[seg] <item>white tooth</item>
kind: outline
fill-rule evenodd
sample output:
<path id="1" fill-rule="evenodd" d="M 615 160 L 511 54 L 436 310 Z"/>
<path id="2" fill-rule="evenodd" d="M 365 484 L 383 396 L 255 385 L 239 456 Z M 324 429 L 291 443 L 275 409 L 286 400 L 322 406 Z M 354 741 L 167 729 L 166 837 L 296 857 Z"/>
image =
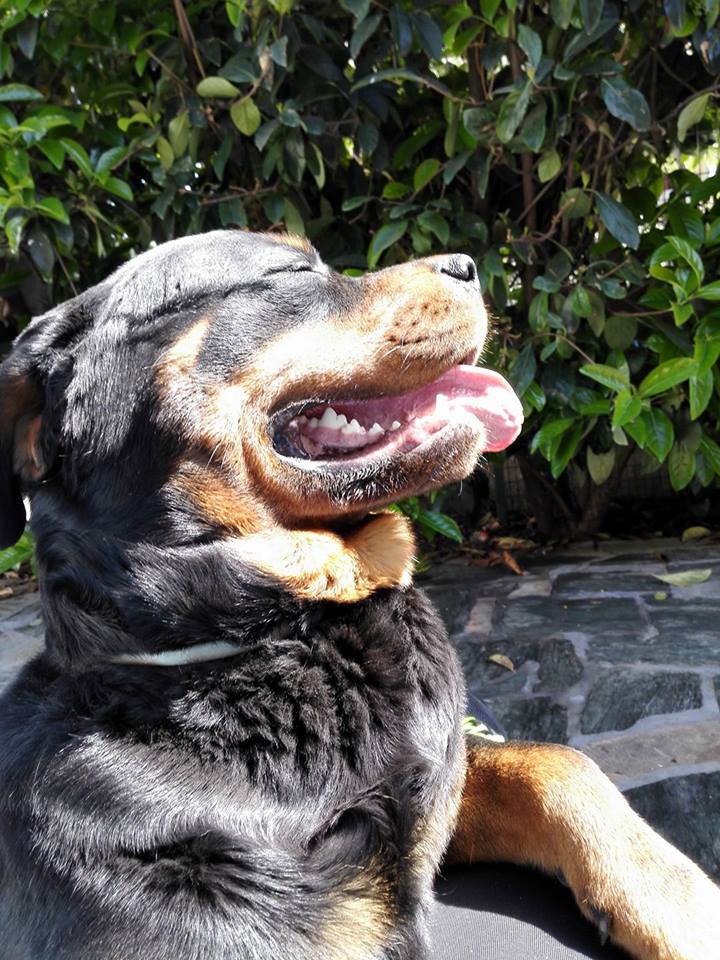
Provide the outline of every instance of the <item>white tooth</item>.
<path id="1" fill-rule="evenodd" d="M 448 399 L 446 395 L 440 393 L 436 395 L 436 410 L 443 412 L 447 410 L 448 406 Z"/>
<path id="2" fill-rule="evenodd" d="M 299 423 L 304 424 L 308 423 L 308 419 L 306 416 L 302 415 L 297 418 L 298 422 Z"/>
<path id="3" fill-rule="evenodd" d="M 319 421 L 317 417 L 310 418 L 309 425 L 311 428 L 315 428 L 319 426 Z"/>
<path id="4" fill-rule="evenodd" d="M 343 414 L 337 416 L 335 427 L 344 427 L 348 422 L 347 417 Z"/>
<path id="5" fill-rule="evenodd" d="M 376 421 L 368 430 L 368 434 L 372 436 L 378 436 L 384 434 L 385 431 Z"/>
<path id="6" fill-rule="evenodd" d="M 329 428 L 333 428 L 337 427 L 338 416 L 332 407 L 327 407 L 324 412 L 319 422 L 320 427 Z"/>
<path id="7" fill-rule="evenodd" d="M 400 421 L 394 420 L 396 421 L 393 421 L 389 428 L 390 431 L 395 431 L 399 429 L 401 425 Z"/>
<path id="8" fill-rule="evenodd" d="M 359 422 L 354 418 L 350 423 L 343 427 L 341 431 L 341 434 L 346 436 L 362 434 L 366 432 L 364 428 L 360 426 Z"/>

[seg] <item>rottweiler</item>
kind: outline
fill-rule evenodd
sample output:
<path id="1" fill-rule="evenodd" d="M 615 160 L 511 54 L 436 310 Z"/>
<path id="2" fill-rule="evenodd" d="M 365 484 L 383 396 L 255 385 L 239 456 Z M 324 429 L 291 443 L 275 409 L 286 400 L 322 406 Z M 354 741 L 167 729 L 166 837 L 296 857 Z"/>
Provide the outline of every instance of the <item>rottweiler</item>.
<path id="1" fill-rule="evenodd" d="M 465 255 L 434 256 L 350 279 L 331 270 L 305 240 L 285 235 L 222 231 L 171 241 L 134 258 L 103 282 L 31 322 L 0 369 L 0 545 L 14 543 L 25 525 L 24 496 L 31 498 L 47 649 L 25 667 L 0 704 L 0 935 L 4 960 L 418 960 L 432 955 L 427 932 L 434 876 L 440 863 L 508 859 L 564 875 L 582 912 L 639 960 L 711 960 L 720 950 L 720 894 L 703 872 L 646 826 L 589 758 L 564 746 L 464 739 L 462 673 L 434 608 L 411 583 L 415 546 L 407 520 L 387 505 L 467 476 L 482 452 L 504 449 L 520 432 L 522 407 L 502 376 L 476 366 L 488 329 L 475 264 Z"/>

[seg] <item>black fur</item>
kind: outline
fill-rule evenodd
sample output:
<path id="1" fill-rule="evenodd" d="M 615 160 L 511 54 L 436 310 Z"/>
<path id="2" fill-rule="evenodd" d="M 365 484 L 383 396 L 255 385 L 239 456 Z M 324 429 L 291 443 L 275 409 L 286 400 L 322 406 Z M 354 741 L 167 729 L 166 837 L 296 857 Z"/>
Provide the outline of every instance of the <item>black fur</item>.
<path id="1" fill-rule="evenodd" d="M 42 389 L 42 444 L 47 473 L 31 487 L 48 650 L 26 667 L 0 703 L 0 935 L 3 960 L 325 960 L 361 957 L 350 903 L 360 900 L 369 916 L 375 903 L 392 927 L 377 926 L 379 946 L 366 957 L 402 960 L 427 956 L 425 920 L 439 850 L 429 856 L 418 848 L 423 824 L 442 817 L 463 765 L 459 721 L 463 693 L 460 672 L 442 625 L 426 598 L 418 590 L 384 590 L 355 605 L 300 601 L 240 560 L 230 544 L 165 493 L 181 444 L 174 424 L 166 421 L 149 371 L 160 352 L 202 311 L 214 310 L 217 350 L 205 353 L 208 376 L 221 380 L 276 331 L 321 315 L 332 298 L 351 296 L 338 279 L 317 295 L 307 276 L 280 270 L 310 255 L 249 235 L 221 234 L 181 241 L 123 268 L 115 277 L 29 326 L 0 375 L 6 385 L 16 373 L 33 378 Z M 239 654 L 226 660 L 174 668 L 112 665 L 113 654 L 161 650 L 215 640 L 237 643 Z M 12 493 L 3 503 L 2 537 L 7 541 L 19 533 L 18 484 L 7 464 L 0 480 Z"/>

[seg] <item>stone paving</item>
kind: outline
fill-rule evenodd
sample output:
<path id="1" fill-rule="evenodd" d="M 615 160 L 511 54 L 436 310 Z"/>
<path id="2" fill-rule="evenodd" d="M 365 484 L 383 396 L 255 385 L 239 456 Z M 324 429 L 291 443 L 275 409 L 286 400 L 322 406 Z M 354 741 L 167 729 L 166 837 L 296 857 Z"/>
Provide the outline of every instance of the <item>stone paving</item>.
<path id="1" fill-rule="evenodd" d="M 595 759 L 643 816 L 720 880 L 720 545 L 657 540 L 580 545 L 526 562 L 528 574 L 520 579 L 508 571 L 479 569 L 456 559 L 435 567 L 420 580 L 441 609 L 465 669 L 469 691 L 489 703 L 512 737 L 573 744 Z M 43 646 L 37 593 L 0 600 L 0 687 L 10 680 L 22 662 Z M 666 585 L 653 575 L 699 568 L 713 571 L 705 583 L 684 587 Z M 487 659 L 496 653 L 510 659 L 513 670 Z"/>
<path id="2" fill-rule="evenodd" d="M 657 540 L 601 542 L 598 546 L 580 545 L 527 562 L 527 576 L 519 578 L 508 572 L 481 570 L 454 560 L 432 571 L 423 584 L 441 609 L 464 666 L 469 691 L 489 703 L 511 737 L 572 744 L 596 760 L 643 816 L 720 880 L 720 545 Z M 705 583 L 682 587 L 665 584 L 654 576 L 693 569 L 712 571 Z M 494 653 L 510 658 L 514 671 L 489 659 Z"/>

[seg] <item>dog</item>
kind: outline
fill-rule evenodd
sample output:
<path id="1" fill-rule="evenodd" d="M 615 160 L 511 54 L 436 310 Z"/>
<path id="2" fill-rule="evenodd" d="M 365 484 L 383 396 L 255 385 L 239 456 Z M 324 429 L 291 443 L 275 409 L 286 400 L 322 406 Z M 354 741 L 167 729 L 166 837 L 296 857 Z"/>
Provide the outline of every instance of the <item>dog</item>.
<path id="1" fill-rule="evenodd" d="M 170 241 L 137 257 L 103 282 L 30 323 L 0 369 L 0 546 L 15 542 L 25 524 L 23 494 L 31 499 L 47 648 L 25 667 L 0 704 L 0 932 L 5 960 L 419 960 L 432 956 L 427 934 L 433 879 L 441 862 L 515 861 L 563 875 L 584 914 L 639 960 L 709 960 L 720 953 L 720 894 L 700 869 L 648 828 L 589 758 L 564 746 L 464 739 L 461 730 L 464 694 L 460 668 L 435 610 L 411 582 L 415 546 L 407 520 L 387 505 L 467 476 L 483 452 L 503 449 L 518 435 L 523 416 L 519 402 L 501 376 L 475 366 L 488 330 L 474 262 L 465 255 L 435 256 L 350 279 L 330 270 L 305 240 L 285 235 L 222 231 Z"/>

